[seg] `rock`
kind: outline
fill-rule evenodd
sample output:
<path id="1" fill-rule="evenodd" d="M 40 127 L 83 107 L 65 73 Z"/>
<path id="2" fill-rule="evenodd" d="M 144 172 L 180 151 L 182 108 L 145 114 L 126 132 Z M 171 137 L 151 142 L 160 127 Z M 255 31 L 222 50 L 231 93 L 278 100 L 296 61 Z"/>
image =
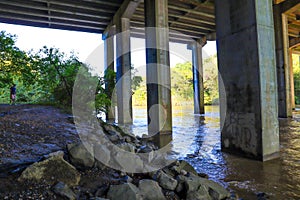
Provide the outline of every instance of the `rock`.
<path id="1" fill-rule="evenodd" d="M 209 188 L 209 192 L 210 196 L 214 199 L 216 199 L 220 200 L 225 199 L 230 197 L 230 193 L 224 187 L 217 183 L 213 181 L 203 178 L 201 178 L 199 177 L 201 184 L 207 186 Z"/>
<path id="2" fill-rule="evenodd" d="M 213 200 L 205 188 L 200 187 L 197 191 L 195 191 L 187 193 L 186 200 Z"/>
<path id="3" fill-rule="evenodd" d="M 78 184 L 80 180 L 80 175 L 78 171 L 61 157 L 59 156 L 53 156 L 48 159 L 41 162 L 35 163 L 30 166 L 24 170 L 18 180 L 21 181 L 28 180 L 33 181 L 39 183 L 43 181 L 45 181 L 49 184 L 53 184 L 59 182 L 63 182 L 68 185 L 71 186 L 78 185 Z"/>
<path id="4" fill-rule="evenodd" d="M 53 156 L 57 156 L 63 158 L 64 156 L 64 152 L 62 151 L 56 151 L 58 152 L 54 152 L 47 155 L 46 158 L 53 157 Z"/>
<path id="5" fill-rule="evenodd" d="M 142 146 L 138 149 L 138 153 L 148 153 L 153 151 L 153 150 L 150 146 L 144 145 Z"/>
<path id="6" fill-rule="evenodd" d="M 102 186 L 98 188 L 95 194 L 96 197 L 102 197 L 106 195 L 109 189 L 109 185 L 102 185 Z"/>
<path id="7" fill-rule="evenodd" d="M 129 176 L 127 175 L 121 178 L 123 182 L 132 183 L 133 179 Z"/>
<path id="8" fill-rule="evenodd" d="M 139 188 L 143 197 L 144 200 L 164 200 L 166 199 L 162 191 L 162 189 L 157 182 L 152 180 L 146 179 L 139 181 Z"/>
<path id="9" fill-rule="evenodd" d="M 158 181 L 160 186 L 165 189 L 170 190 L 175 190 L 177 186 L 178 183 L 177 180 L 176 180 L 169 175 L 161 171 L 158 174 Z"/>
<path id="10" fill-rule="evenodd" d="M 175 169 L 176 170 L 179 175 L 181 171 L 181 170 L 185 170 L 187 172 L 191 173 L 195 175 L 199 175 L 198 174 L 194 168 L 187 162 L 183 160 L 181 160 L 181 162 L 180 160 L 178 164 L 180 164 L 172 169 Z"/>
<path id="11" fill-rule="evenodd" d="M 106 145 L 99 144 L 94 146 L 94 155 L 95 159 L 99 161 L 103 164 L 107 166 L 111 158 L 111 153 L 110 155 L 111 151 L 108 149 L 107 145 Z"/>
<path id="12" fill-rule="evenodd" d="M 142 197 L 138 188 L 134 185 L 130 183 L 124 183 L 126 184 L 118 185 L 111 185 L 108 192 L 107 197 L 108 199 L 113 200 L 142 200 Z"/>
<path id="13" fill-rule="evenodd" d="M 144 166 L 143 162 L 140 157 L 133 153 L 119 151 L 114 153 L 113 159 L 114 163 L 110 163 L 121 171 L 132 172 L 132 173 L 139 172 L 143 172 Z M 116 166 L 117 165 L 119 166 Z"/>
<path id="14" fill-rule="evenodd" d="M 76 195 L 67 185 L 62 182 L 57 183 L 53 188 L 53 191 L 57 194 L 63 197 L 65 197 L 69 199 L 70 200 L 74 200 L 76 199 Z"/>
<path id="15" fill-rule="evenodd" d="M 220 185 L 219 184 L 207 179 L 199 177 L 193 176 L 188 177 L 180 175 L 177 178 L 180 184 L 184 183 L 185 184 L 186 194 L 186 199 L 194 200 L 211 199 L 218 200 L 225 199 L 230 197 L 230 193 L 224 188 Z M 182 188 L 177 187 L 178 191 Z"/>
<path id="16" fill-rule="evenodd" d="M 125 142 L 129 143 L 133 142 L 132 141 L 131 137 L 127 136 L 122 137 L 124 138 Z"/>
<path id="17" fill-rule="evenodd" d="M 74 166 L 80 169 L 91 168 L 94 166 L 95 159 L 94 158 L 94 152 L 92 148 L 82 144 L 83 143 L 81 143 L 77 144 L 67 145 L 71 162 Z M 90 149 L 87 149 L 88 148 Z"/>
<path id="18" fill-rule="evenodd" d="M 127 143 L 124 143 L 116 145 L 121 149 L 128 152 L 135 153 L 135 147 L 132 145 Z"/>
<path id="19" fill-rule="evenodd" d="M 114 135 L 110 135 L 106 136 L 108 137 L 110 141 L 114 143 L 119 141 L 121 138 L 119 135 L 115 134 Z"/>
<path id="20" fill-rule="evenodd" d="M 181 198 L 173 191 L 167 191 L 165 195 L 167 198 L 168 199 L 177 200 L 181 200 Z"/>
<path id="21" fill-rule="evenodd" d="M 183 170 L 181 170 L 180 173 L 181 175 L 186 176 L 188 174 L 187 171 Z"/>

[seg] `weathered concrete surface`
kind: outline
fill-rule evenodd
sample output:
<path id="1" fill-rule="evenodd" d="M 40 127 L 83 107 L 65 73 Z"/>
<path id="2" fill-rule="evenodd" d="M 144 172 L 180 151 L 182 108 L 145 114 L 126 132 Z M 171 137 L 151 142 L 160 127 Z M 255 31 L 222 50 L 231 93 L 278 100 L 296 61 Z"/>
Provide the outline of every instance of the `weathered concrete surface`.
<path id="1" fill-rule="evenodd" d="M 110 70 L 114 71 L 114 41 L 115 27 L 111 27 L 111 28 L 107 34 L 103 34 L 102 38 L 104 42 L 104 65 L 105 71 Z M 113 107 L 109 107 L 107 110 L 106 117 L 107 120 L 111 121 L 115 121 L 115 113 L 114 104 Z M 107 82 L 111 80 L 107 80 L 106 83 L 105 88 L 111 99 L 113 97 L 112 92 L 114 88 L 111 87 L 114 86 L 114 83 Z"/>
<path id="2" fill-rule="evenodd" d="M 132 99 L 131 80 L 131 64 L 130 41 L 130 18 L 120 18 L 116 26 L 117 33 L 116 38 L 116 46 L 117 68 L 117 82 L 116 86 L 117 90 L 117 94 L 118 116 L 118 123 L 123 124 L 128 124 L 132 123 L 132 102 L 131 97 Z"/>
<path id="3" fill-rule="evenodd" d="M 205 38 L 201 38 L 193 43 L 187 47 L 192 50 L 193 70 L 193 80 L 194 100 L 194 113 L 197 114 L 203 114 L 205 113 L 204 104 L 204 94 L 203 75 L 203 68 L 202 51 L 202 47 L 206 44 L 206 40 Z"/>
<path id="4" fill-rule="evenodd" d="M 145 16 L 146 38 L 146 61 L 147 65 L 146 69 L 147 79 L 147 96 L 148 118 L 148 130 L 150 135 L 157 135 L 158 142 L 161 146 L 165 146 L 161 142 L 158 136 L 161 135 L 171 135 L 172 129 L 172 119 L 171 96 L 170 66 L 169 45 L 168 16 L 168 0 L 145 0 L 144 4 L 145 6 Z M 170 137 L 167 141 L 169 142 Z"/>
<path id="5" fill-rule="evenodd" d="M 282 21 L 281 6 L 279 5 L 274 5 L 273 8 L 274 21 L 275 35 L 276 55 L 277 74 L 278 94 L 278 116 L 284 118 L 288 117 L 288 112 L 286 94 L 287 96 L 286 91 L 285 66 L 286 66 L 284 58 L 283 37 Z"/>
<path id="6" fill-rule="evenodd" d="M 273 157 L 279 150 L 278 108 L 275 56 L 275 47 L 272 5 L 272 0 L 242 0 L 238 1 L 230 0 L 216 0 L 217 39 L 219 72 L 224 82 L 226 98 L 226 103 L 221 102 L 221 119 L 224 123 L 222 130 L 222 150 L 240 154 L 257 159 L 266 160 Z"/>

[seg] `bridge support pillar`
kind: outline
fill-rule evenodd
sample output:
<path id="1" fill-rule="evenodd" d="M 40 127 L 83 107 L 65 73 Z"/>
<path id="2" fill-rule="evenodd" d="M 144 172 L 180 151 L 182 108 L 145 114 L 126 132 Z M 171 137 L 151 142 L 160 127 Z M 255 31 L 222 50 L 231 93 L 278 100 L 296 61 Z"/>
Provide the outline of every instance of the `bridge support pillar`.
<path id="1" fill-rule="evenodd" d="M 120 18 L 116 24 L 116 29 L 117 33 L 116 38 L 116 46 L 117 68 L 117 75 L 116 79 L 117 83 L 116 85 L 117 91 L 117 100 L 118 122 L 120 124 L 128 124 L 132 123 L 132 100 L 131 77 L 131 63 L 130 40 L 130 18 Z"/>
<path id="2" fill-rule="evenodd" d="M 203 46 L 207 43 L 205 38 L 201 38 L 188 46 L 188 49 L 191 49 L 192 51 L 193 79 L 194 100 L 194 114 L 203 114 L 205 113 L 204 104 L 204 94 L 203 75 L 203 69 L 202 50 Z"/>
<path id="3" fill-rule="evenodd" d="M 275 47 L 272 0 L 215 0 L 216 12 L 217 34 L 218 63 L 220 75 L 224 84 L 220 89 L 225 91 L 220 91 L 221 97 L 221 142 L 222 150 L 225 151 L 264 161 L 278 157 L 279 145 L 278 106 L 275 53 Z"/>
<path id="4" fill-rule="evenodd" d="M 292 117 L 292 97 L 291 88 L 290 71 L 289 54 L 288 45 L 289 45 L 287 29 L 287 20 L 286 16 L 282 14 L 281 8 L 280 4 L 278 4 L 273 6 L 274 12 L 274 21 L 275 33 L 276 55 L 277 74 L 278 92 L 278 116 L 283 118 Z"/>
<path id="5" fill-rule="evenodd" d="M 168 0 L 145 0 L 144 3 L 145 7 L 146 47 L 146 56 L 147 94 L 148 127 L 149 135 L 153 136 L 157 143 L 160 147 L 164 146 L 172 140 L 172 117 L 171 94 L 170 68 L 169 47 L 168 11 Z"/>
<path id="6" fill-rule="evenodd" d="M 107 108 L 106 115 L 106 120 L 109 121 L 114 122 L 115 120 L 115 107 L 113 103 L 113 92 L 115 83 L 113 79 L 112 81 L 109 76 L 109 73 L 114 72 L 114 40 L 115 28 L 111 28 L 108 33 L 102 35 L 102 38 L 104 42 L 104 59 L 105 79 L 105 90 L 112 102 L 112 105 Z"/>

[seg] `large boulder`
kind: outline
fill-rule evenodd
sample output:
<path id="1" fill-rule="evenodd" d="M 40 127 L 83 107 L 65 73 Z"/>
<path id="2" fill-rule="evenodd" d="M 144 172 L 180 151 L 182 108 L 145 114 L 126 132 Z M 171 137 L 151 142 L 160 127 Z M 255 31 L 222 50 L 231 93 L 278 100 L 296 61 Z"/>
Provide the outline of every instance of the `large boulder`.
<path id="1" fill-rule="evenodd" d="M 124 143 L 116 145 L 121 149 L 128 152 L 135 153 L 135 151 L 136 151 L 134 146 L 131 144 L 127 143 Z"/>
<path id="2" fill-rule="evenodd" d="M 141 158 L 135 154 L 133 153 L 123 151 L 115 150 L 111 164 L 117 169 L 124 171 L 135 173 L 136 172 L 143 172 L 144 168 L 144 164 Z"/>
<path id="3" fill-rule="evenodd" d="M 146 179 L 139 181 L 139 188 L 143 197 L 144 200 L 164 200 L 166 199 L 162 191 L 162 189 L 159 185 L 158 182 L 152 180 Z"/>
<path id="4" fill-rule="evenodd" d="M 71 163 L 77 168 L 81 169 L 92 168 L 94 165 L 95 160 L 94 157 L 94 151 L 92 147 L 88 145 L 84 145 L 83 143 L 79 143 L 77 144 L 70 144 L 67 146 Z"/>
<path id="5" fill-rule="evenodd" d="M 21 181 L 27 181 L 25 180 L 33 181 L 37 183 L 40 183 L 44 181 L 51 185 L 58 182 L 63 182 L 68 185 L 71 186 L 78 185 L 78 184 L 80 180 L 80 174 L 75 168 L 75 167 L 70 164 L 63 159 L 62 156 L 51 156 L 51 157 L 43 161 L 36 163 L 33 164 L 24 170 L 18 180 Z"/>
<path id="6" fill-rule="evenodd" d="M 138 188 L 134 185 L 130 183 L 124 183 L 126 184 L 118 185 L 111 185 L 109 190 L 107 194 L 107 198 L 111 200 L 141 200 L 143 199 Z"/>
<path id="7" fill-rule="evenodd" d="M 185 193 L 186 195 L 186 199 L 193 200 L 202 200 L 206 199 L 209 200 L 211 199 L 216 200 L 220 200 L 225 199 L 228 197 L 230 197 L 230 193 L 223 187 L 219 184 L 207 179 L 195 176 L 185 177 L 187 176 L 179 175 L 177 179 L 180 185 L 184 184 Z M 178 191 L 178 186 L 177 189 Z"/>
<path id="8" fill-rule="evenodd" d="M 103 165 L 107 166 L 111 158 L 111 151 L 108 147 L 107 145 L 99 144 L 98 144 L 94 146 L 94 153 L 95 159 L 99 162 L 95 162 L 97 163 L 96 166 L 100 161 Z"/>
<path id="9" fill-rule="evenodd" d="M 174 166 L 173 169 L 179 174 L 183 171 L 185 171 L 193 174 L 196 175 L 198 174 L 196 170 L 187 162 L 183 160 L 182 160 L 178 162 L 177 166 Z"/>
<path id="10" fill-rule="evenodd" d="M 171 176 L 167 174 L 162 171 L 159 171 L 157 176 L 157 180 L 158 180 L 160 186 L 165 189 L 170 190 L 175 190 L 177 186 L 178 182 L 178 181 Z"/>

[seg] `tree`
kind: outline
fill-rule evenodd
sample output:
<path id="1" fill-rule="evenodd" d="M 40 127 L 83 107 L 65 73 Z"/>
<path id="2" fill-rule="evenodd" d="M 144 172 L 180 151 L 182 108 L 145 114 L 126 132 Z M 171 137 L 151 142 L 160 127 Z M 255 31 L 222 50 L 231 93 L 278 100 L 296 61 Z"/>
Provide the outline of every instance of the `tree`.
<path id="1" fill-rule="evenodd" d="M 84 84 L 77 89 L 81 89 L 82 95 L 85 92 L 93 96 L 92 102 L 83 101 L 84 105 L 92 104 L 97 111 L 104 111 L 106 106 L 110 104 L 110 96 L 104 89 L 105 81 L 104 77 L 92 76 L 89 67 L 80 62 L 74 54 L 68 57 L 58 49 L 54 48 L 49 48 L 45 46 L 37 52 L 27 52 L 22 51 L 15 45 L 17 36 L 9 34 L 2 31 L 0 34 L 0 97 L 1 102 L 8 101 L 8 88 L 13 82 L 17 82 L 18 88 L 18 101 L 37 103 L 45 102 L 59 105 L 67 108 L 71 108 L 72 104 L 73 89 L 76 78 L 80 77 L 84 77 Z M 109 76 L 109 79 L 115 79 L 115 74 L 113 71 L 112 73 L 108 73 L 104 76 Z M 90 84 L 95 84 L 95 92 L 90 89 L 94 86 Z"/>
<path id="2" fill-rule="evenodd" d="M 204 60 L 203 67 L 204 75 L 203 73 L 204 91 L 204 100 L 205 104 L 209 105 L 214 104 L 218 104 L 219 97 L 218 84 L 218 75 L 217 60 L 217 56 L 216 54 Z"/>
<path id="3" fill-rule="evenodd" d="M 32 58 L 25 53 L 27 52 L 22 51 L 15 45 L 17 36 L 9 34 L 4 31 L 0 31 L 0 36 L 0 85 L 2 88 L 10 85 L 16 81 L 22 81 L 26 85 L 31 85 L 34 81 L 33 69 L 34 67 L 34 62 Z"/>
<path id="4" fill-rule="evenodd" d="M 188 101 L 192 100 L 193 96 L 193 81 L 192 64 L 191 62 L 188 62 L 184 63 L 179 63 L 173 68 L 171 68 L 171 79 L 172 95 L 174 95 L 178 98 L 184 99 L 184 100 Z"/>

